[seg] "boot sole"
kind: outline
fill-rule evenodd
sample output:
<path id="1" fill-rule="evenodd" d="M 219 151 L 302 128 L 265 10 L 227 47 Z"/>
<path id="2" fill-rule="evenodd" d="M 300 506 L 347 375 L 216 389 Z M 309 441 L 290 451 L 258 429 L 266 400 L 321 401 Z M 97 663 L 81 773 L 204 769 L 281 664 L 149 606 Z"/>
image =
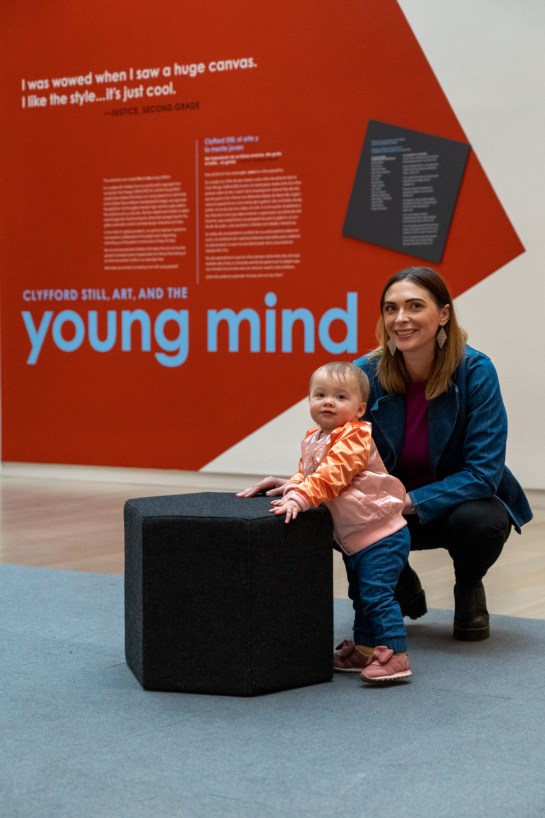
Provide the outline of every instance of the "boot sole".
<path id="1" fill-rule="evenodd" d="M 484 640 L 490 637 L 490 627 L 488 626 L 480 628 L 465 628 L 454 625 L 453 632 L 454 639 L 455 638 L 462 641 L 479 641 Z"/>

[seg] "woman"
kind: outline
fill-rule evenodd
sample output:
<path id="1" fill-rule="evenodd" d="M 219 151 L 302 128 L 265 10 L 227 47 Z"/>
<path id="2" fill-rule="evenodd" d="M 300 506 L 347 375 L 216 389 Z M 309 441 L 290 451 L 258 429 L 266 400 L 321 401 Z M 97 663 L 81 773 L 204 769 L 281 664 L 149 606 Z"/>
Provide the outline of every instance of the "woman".
<path id="1" fill-rule="evenodd" d="M 507 420 L 496 371 L 488 357 L 466 345 L 466 333 L 459 327 L 447 286 L 436 271 L 423 267 L 410 267 L 399 272 L 388 281 L 382 293 L 378 329 L 379 347 L 355 362 L 369 376 L 371 392 L 364 418 L 372 423 L 373 437 L 386 468 L 403 482 L 408 493 L 404 510 L 411 534 L 411 551 L 445 547 L 453 560 L 455 578 L 454 593 L 454 637 L 470 642 L 488 638 L 491 632 L 482 578 L 499 556 L 513 526 L 519 534 L 521 526 L 533 517 L 524 492 L 505 464 Z M 427 613 L 426 600 L 419 578 L 408 563 L 399 580 L 396 596 L 404 615 L 415 619 Z M 241 494 L 245 496 L 269 488 L 274 494 L 283 481 L 269 477 Z"/>

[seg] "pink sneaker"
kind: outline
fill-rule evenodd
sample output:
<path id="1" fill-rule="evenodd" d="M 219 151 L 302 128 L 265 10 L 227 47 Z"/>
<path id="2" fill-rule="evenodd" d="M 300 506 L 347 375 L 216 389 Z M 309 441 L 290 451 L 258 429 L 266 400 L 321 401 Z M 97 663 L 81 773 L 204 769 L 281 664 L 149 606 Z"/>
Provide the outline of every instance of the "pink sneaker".
<path id="1" fill-rule="evenodd" d="M 337 646 L 333 657 L 334 667 L 334 671 L 347 672 L 360 672 L 371 661 L 371 656 L 363 653 L 353 641 L 349 640 L 344 640 L 341 644 Z"/>
<path id="2" fill-rule="evenodd" d="M 361 678 L 365 681 L 373 683 L 378 683 L 402 681 L 408 680 L 412 675 L 408 656 L 405 652 L 396 654 L 393 650 L 385 646 L 378 646 L 375 649 L 367 665 L 361 673 Z"/>

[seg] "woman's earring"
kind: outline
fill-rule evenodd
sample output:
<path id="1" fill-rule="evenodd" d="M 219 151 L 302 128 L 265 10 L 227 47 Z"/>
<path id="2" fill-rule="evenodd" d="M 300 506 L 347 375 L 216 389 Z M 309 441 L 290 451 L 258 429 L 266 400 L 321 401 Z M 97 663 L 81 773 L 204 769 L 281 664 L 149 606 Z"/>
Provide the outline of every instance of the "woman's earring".
<path id="1" fill-rule="evenodd" d="M 441 349 L 443 348 L 445 344 L 447 339 L 447 335 L 443 326 L 442 325 L 439 331 L 436 336 L 436 340 L 439 347 Z"/>
<path id="2" fill-rule="evenodd" d="M 394 338 L 390 337 L 387 343 L 387 346 L 392 357 L 394 355 L 396 351 L 396 343 Z"/>

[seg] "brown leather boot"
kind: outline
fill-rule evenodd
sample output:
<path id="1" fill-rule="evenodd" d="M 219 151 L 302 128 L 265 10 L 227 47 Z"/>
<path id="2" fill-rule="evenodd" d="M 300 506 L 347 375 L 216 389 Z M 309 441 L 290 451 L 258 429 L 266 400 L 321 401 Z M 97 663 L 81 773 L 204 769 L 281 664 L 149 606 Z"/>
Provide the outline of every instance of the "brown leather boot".
<path id="1" fill-rule="evenodd" d="M 490 637 L 490 627 L 489 614 L 487 610 L 485 593 L 482 581 L 475 585 L 457 581 L 454 588 L 455 609 L 453 635 L 456 639 L 467 641 L 479 641 Z"/>

